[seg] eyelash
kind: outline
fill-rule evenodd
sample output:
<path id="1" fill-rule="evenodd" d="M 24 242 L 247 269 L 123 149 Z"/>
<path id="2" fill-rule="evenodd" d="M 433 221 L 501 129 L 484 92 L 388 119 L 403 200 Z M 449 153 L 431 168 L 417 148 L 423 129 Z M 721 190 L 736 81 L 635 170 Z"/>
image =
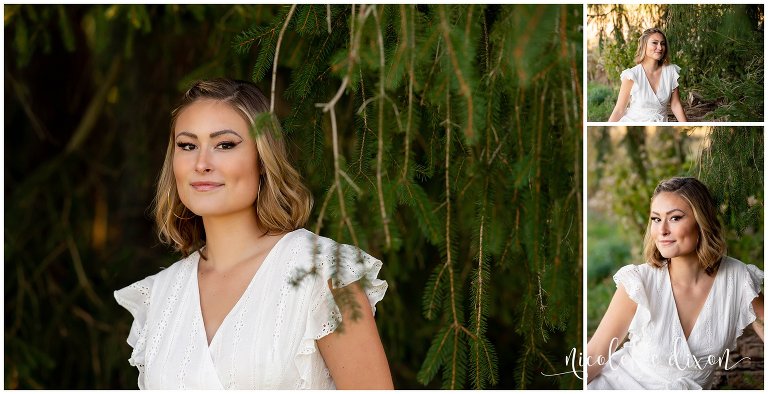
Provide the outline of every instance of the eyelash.
<path id="1" fill-rule="evenodd" d="M 679 221 L 684 217 L 680 215 L 678 216 L 672 216 L 670 219 L 670 220 L 675 222 Z M 658 223 L 662 220 L 658 217 L 651 217 L 651 219 L 650 220 L 655 223 Z"/>
<path id="2" fill-rule="evenodd" d="M 226 150 L 230 150 L 237 146 L 241 142 L 227 141 L 223 141 L 216 144 L 216 149 Z M 176 144 L 181 150 L 188 151 L 193 151 L 196 147 L 194 144 L 186 142 L 177 142 Z"/>

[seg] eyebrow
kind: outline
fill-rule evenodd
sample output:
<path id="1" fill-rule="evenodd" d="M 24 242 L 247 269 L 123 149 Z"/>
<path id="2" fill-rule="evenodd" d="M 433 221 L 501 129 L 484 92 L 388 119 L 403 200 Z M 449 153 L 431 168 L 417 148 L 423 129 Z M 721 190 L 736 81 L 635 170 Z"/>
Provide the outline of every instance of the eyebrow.
<path id="1" fill-rule="evenodd" d="M 242 139 L 244 139 L 238 133 L 232 130 L 228 129 L 218 131 L 214 132 L 209 135 L 210 138 L 215 138 L 224 134 L 232 134 Z M 174 137 L 178 138 L 180 136 L 186 136 L 194 139 L 198 139 L 197 135 L 194 134 L 190 132 L 184 131 L 179 133 Z"/>
<path id="2" fill-rule="evenodd" d="M 684 214 L 686 214 L 686 212 L 680 209 L 676 208 L 666 212 L 666 214 L 669 214 L 673 212 L 678 211 Z M 657 212 L 651 211 L 652 214 L 659 215 Z"/>

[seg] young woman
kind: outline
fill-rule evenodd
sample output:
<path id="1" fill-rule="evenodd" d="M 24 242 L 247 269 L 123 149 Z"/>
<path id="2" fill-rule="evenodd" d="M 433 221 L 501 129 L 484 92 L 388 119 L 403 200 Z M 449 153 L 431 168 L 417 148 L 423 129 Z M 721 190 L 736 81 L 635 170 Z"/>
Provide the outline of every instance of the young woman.
<path id="1" fill-rule="evenodd" d="M 127 342 L 134 348 L 129 363 L 139 369 L 138 386 L 143 389 L 273 389 L 392 388 L 391 375 L 374 320 L 375 304 L 383 298 L 388 283 L 377 278 L 382 263 L 354 247 L 338 244 L 301 228 L 307 221 L 312 204 L 311 195 L 288 160 L 282 137 L 270 129 L 253 131 L 255 116 L 268 110 L 268 102 L 256 86 L 248 82 L 220 79 L 197 82 L 185 93 L 179 106 L 173 111 L 169 143 L 158 184 L 154 210 L 160 238 L 186 257 L 156 274 L 115 292 L 115 299 L 135 316 Z M 344 299 L 353 299 L 360 308 L 349 307 L 349 302 L 337 307 L 333 294 L 345 291 Z M 299 275 L 309 273 L 295 284 Z M 336 330 L 343 321 L 344 330 Z"/>
<path id="2" fill-rule="evenodd" d="M 659 29 L 653 28 L 644 31 L 640 38 L 634 61 L 637 65 L 632 68 L 624 70 L 621 74 L 622 83 L 616 105 L 608 121 L 613 122 L 667 122 L 667 106 L 670 105 L 673 113 L 679 122 L 687 122 L 687 118 L 682 107 L 678 90 L 678 80 L 680 68 L 676 65 L 669 63 L 669 54 L 668 45 L 665 34 Z"/>
<path id="3" fill-rule="evenodd" d="M 650 216 L 644 243 L 645 264 L 624 266 L 614 275 L 617 289 L 603 318 L 587 346 L 588 389 L 693 389 L 710 388 L 716 368 L 724 366 L 730 350 L 734 348 L 745 327 L 751 324 L 762 340 L 763 336 L 763 272 L 753 265 L 748 265 L 725 255 L 726 246 L 716 214 L 716 209 L 707 187 L 694 178 L 673 178 L 660 183 L 653 193 Z M 628 332 L 630 340 L 616 351 Z"/>

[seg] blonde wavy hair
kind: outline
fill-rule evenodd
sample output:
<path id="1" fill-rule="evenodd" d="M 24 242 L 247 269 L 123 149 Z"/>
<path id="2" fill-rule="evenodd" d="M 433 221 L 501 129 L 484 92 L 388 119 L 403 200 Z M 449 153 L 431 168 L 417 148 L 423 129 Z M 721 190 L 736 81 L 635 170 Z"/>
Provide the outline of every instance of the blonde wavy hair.
<path id="1" fill-rule="evenodd" d="M 717 217 L 717 210 L 713 199 L 707 187 L 697 179 L 692 177 L 675 177 L 660 182 L 654 191 L 651 201 L 659 194 L 665 192 L 675 193 L 686 201 L 692 208 L 694 217 L 698 226 L 699 240 L 697 244 L 696 251 L 700 263 L 710 277 L 716 273 L 723 257 L 726 253 L 726 244 L 720 222 Z M 660 254 L 650 233 L 651 227 L 651 222 L 649 219 L 644 239 L 644 256 L 646 261 L 657 267 L 662 267 L 669 261 Z"/>
<path id="2" fill-rule="evenodd" d="M 259 190 L 255 203 L 259 225 L 269 234 L 279 234 L 292 231 L 305 225 L 312 209 L 313 199 L 309 189 L 303 184 L 300 174 L 289 162 L 283 138 L 278 124 L 256 127 L 255 118 L 260 114 L 269 112 L 268 100 L 252 82 L 220 78 L 197 81 L 183 95 L 178 106 L 171 112 L 171 125 L 165 159 L 158 179 L 156 195 L 153 204 L 153 212 L 160 240 L 186 256 L 201 248 L 205 243 L 205 233 L 202 218 L 191 212 L 180 200 L 173 171 L 174 144 L 174 131 L 176 122 L 181 112 L 197 100 L 214 100 L 231 105 L 251 127 L 258 154 L 258 165 L 252 170 L 259 171 Z"/>
<path id="3" fill-rule="evenodd" d="M 638 46 L 635 55 L 634 60 L 636 64 L 640 64 L 644 58 L 648 40 L 651 35 L 657 33 L 661 34 L 664 38 L 665 44 L 666 44 L 663 58 L 659 60 L 659 64 L 670 64 L 669 56 L 670 48 L 669 43 L 665 34 L 661 29 L 657 28 L 651 28 L 645 30 L 641 35 L 639 39 Z"/>

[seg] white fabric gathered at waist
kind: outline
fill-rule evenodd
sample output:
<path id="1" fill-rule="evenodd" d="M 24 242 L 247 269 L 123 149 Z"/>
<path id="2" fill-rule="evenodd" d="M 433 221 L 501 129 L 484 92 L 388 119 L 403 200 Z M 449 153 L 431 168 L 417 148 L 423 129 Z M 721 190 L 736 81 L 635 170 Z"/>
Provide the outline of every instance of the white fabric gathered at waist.
<path id="1" fill-rule="evenodd" d="M 679 389 L 698 390 L 703 389 L 701 383 L 708 382 L 713 371 L 709 369 L 683 368 L 668 364 L 666 359 L 653 362 L 636 355 L 644 353 L 631 347 L 626 347 L 619 350 L 611 356 L 611 360 L 604 365 L 601 374 L 588 384 L 588 389 L 596 389 L 601 390 L 610 389 L 681 390 Z"/>
<path id="2" fill-rule="evenodd" d="M 666 107 L 656 106 L 652 106 L 636 107 L 630 106 L 624 115 L 620 120 L 620 122 L 665 122 L 667 117 L 667 112 Z"/>
<path id="3" fill-rule="evenodd" d="M 646 356 L 654 352 L 651 350 L 633 346 L 626 348 L 626 350 L 636 367 L 643 370 L 645 374 L 658 376 L 665 381 L 665 389 L 702 389 L 701 382 L 706 382 L 713 371 L 713 367 L 699 367 L 698 364 L 681 361 L 676 357 L 679 355 L 668 355 L 662 359 L 654 360 Z M 670 357 L 675 357 L 674 362 Z"/>

